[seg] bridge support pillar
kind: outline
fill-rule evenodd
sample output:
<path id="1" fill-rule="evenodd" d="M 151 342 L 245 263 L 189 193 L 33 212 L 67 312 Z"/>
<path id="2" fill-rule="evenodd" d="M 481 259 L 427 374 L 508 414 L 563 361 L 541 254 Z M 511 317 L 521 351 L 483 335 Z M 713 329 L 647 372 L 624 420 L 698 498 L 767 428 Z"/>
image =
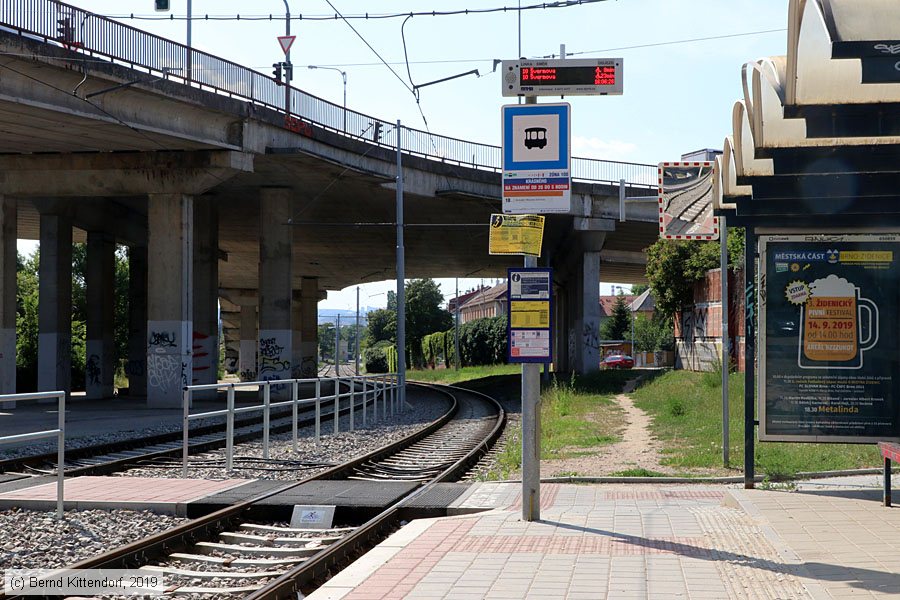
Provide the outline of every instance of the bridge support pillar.
<path id="1" fill-rule="evenodd" d="M 254 305 L 242 305 L 240 308 L 240 331 L 239 354 L 238 373 L 242 381 L 252 381 L 256 380 L 257 368 L 256 364 L 257 358 L 257 307 Z"/>
<path id="2" fill-rule="evenodd" d="M 128 349 L 128 360 L 124 369 L 129 382 L 129 397 L 146 398 L 147 394 L 147 375 L 146 371 L 148 346 L 147 342 L 148 260 L 148 248 L 144 245 L 133 245 L 128 248 L 129 274 L 128 290 L 129 300 L 128 327 L 129 334 Z"/>
<path id="3" fill-rule="evenodd" d="M 224 358 L 223 370 L 229 374 L 237 374 L 239 370 L 240 342 L 239 329 L 237 332 L 232 329 L 223 328 Z"/>
<path id="4" fill-rule="evenodd" d="M 259 237 L 260 241 L 259 284 L 259 338 L 257 365 L 259 380 L 287 379 L 291 377 L 292 345 L 291 311 L 292 291 L 292 249 L 293 229 L 289 222 L 292 216 L 291 190 L 287 188 L 262 188 L 260 192 L 260 224 Z M 288 384 L 272 387 L 272 398 L 288 398 L 292 389 Z"/>
<path id="5" fill-rule="evenodd" d="M 111 398 L 114 394 L 115 354 L 114 326 L 115 322 L 115 243 L 112 237 L 100 231 L 89 231 L 87 237 L 86 291 L 88 300 L 86 308 L 86 349 L 85 382 L 86 398 L 91 399 Z"/>
<path id="6" fill-rule="evenodd" d="M 148 204 L 148 254 L 154 258 L 148 263 L 147 382 L 148 393 L 147 404 L 151 407 L 172 408 L 182 406 L 182 387 L 188 384 L 191 371 L 193 270 L 192 258 L 193 234 L 193 197 L 178 193 L 168 194 L 150 194 Z"/>
<path id="7" fill-rule="evenodd" d="M 57 214 L 42 213 L 40 217 L 39 311 L 38 362 L 38 391 L 64 391 L 68 394 L 71 390 L 71 315 L 72 293 L 72 222 L 70 217 Z"/>
<path id="8" fill-rule="evenodd" d="M 302 282 L 299 306 L 299 324 L 295 326 L 299 332 L 300 339 L 299 344 L 299 351 L 295 360 L 299 368 L 302 377 L 307 378 L 317 377 L 318 368 L 317 361 L 318 339 L 318 323 L 317 306 L 319 298 L 318 287 L 318 282 L 317 278 L 303 277 Z"/>
<path id="9" fill-rule="evenodd" d="M 0 394 L 12 394 L 16 392 L 16 310 L 17 276 L 16 272 L 17 250 L 17 203 L 15 198 L 0 195 Z M 0 408 L 14 408 L 15 402 L 0 403 Z"/>
<path id="10" fill-rule="evenodd" d="M 600 340 L 599 329 L 600 317 L 599 294 L 600 272 L 600 253 L 596 251 L 585 251 L 579 259 L 569 287 L 568 302 L 569 307 L 568 324 L 569 335 L 574 337 L 569 342 L 569 348 L 574 349 L 570 366 L 577 373 L 584 374 L 598 370 L 600 358 Z"/>
<path id="11" fill-rule="evenodd" d="M 195 198 L 194 217 L 194 243 L 193 254 L 194 286 L 192 363 L 192 385 L 212 384 L 217 383 L 218 357 L 218 212 L 211 196 Z M 195 398 L 215 398 L 216 394 L 214 390 L 195 392 Z"/>

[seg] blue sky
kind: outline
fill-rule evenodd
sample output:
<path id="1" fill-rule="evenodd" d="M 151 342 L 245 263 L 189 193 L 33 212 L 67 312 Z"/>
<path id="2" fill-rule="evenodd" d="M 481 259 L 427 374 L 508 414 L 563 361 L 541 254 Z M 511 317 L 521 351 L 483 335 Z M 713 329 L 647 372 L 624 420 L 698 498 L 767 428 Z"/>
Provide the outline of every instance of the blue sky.
<path id="1" fill-rule="evenodd" d="M 566 98 L 572 105 L 573 155 L 648 164 L 678 159 L 683 152 L 704 148 L 719 148 L 730 129 L 732 104 L 741 96 L 740 73 L 742 64 L 761 56 L 785 54 L 788 0 L 610 0 L 582 6 L 521 12 L 521 55 L 529 58 L 558 54 L 561 43 L 574 58 L 624 58 L 624 92 L 622 96 Z M 406 126 L 424 130 L 423 113 L 432 132 L 495 145 L 500 145 L 500 107 L 516 100 L 501 97 L 499 73 L 491 73 L 493 59 L 514 59 L 518 56 L 519 21 L 515 10 L 488 15 L 416 16 L 408 20 L 404 29 L 413 82 L 419 84 L 478 68 L 482 77 L 470 76 L 421 89 L 419 106 L 410 91 L 401 33 L 403 19 L 351 20 L 352 25 L 396 72 L 392 73 L 343 20 L 294 20 L 290 26 L 297 39 L 293 47 L 294 85 L 337 104 L 342 102 L 342 79 L 338 71 L 306 69 L 307 65 L 330 66 L 347 72 L 348 107 L 390 122 L 400 119 Z M 275 36 L 284 34 L 284 3 L 280 0 L 261 0 L 251 3 L 228 0 L 193 0 L 193 15 L 274 15 L 276 21 L 193 21 L 193 46 L 268 74 L 272 63 L 284 59 Z M 519 6 L 519 0 L 445 0 L 426 3 L 394 0 L 390 2 L 330 0 L 344 16 L 430 10 L 434 11 Z M 156 16 L 152 0 L 74 0 L 69 3 L 98 14 Z M 122 20 L 126 23 L 184 43 L 186 22 Z M 327 0 L 288 0 L 293 14 L 307 17 L 335 15 Z M 332 293 L 319 307 L 355 308 L 355 286 L 342 293 Z M 394 288 L 393 282 L 364 285 L 363 298 Z M 187 0 L 171 0 L 173 16 L 185 16 Z M 453 280 L 440 280 L 446 294 L 453 294 Z M 362 304 L 384 304 L 384 294 Z M 479 283 L 475 280 L 460 283 L 461 290 Z"/>

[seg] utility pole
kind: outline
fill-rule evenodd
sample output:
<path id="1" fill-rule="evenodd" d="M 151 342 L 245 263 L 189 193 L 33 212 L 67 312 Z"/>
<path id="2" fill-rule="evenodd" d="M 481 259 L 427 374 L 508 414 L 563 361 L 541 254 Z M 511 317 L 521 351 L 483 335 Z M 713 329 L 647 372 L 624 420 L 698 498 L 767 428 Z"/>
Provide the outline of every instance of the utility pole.
<path id="1" fill-rule="evenodd" d="M 396 126 L 397 169 L 396 184 L 396 257 L 397 317 L 397 333 L 399 404 L 401 413 L 405 410 L 406 402 L 406 363 L 405 302 L 405 264 L 404 231 L 403 182 L 401 144 L 401 121 L 398 119 Z"/>
<path id="2" fill-rule="evenodd" d="M 334 354 L 335 376 L 339 376 L 340 346 L 340 314 L 338 314 L 336 318 L 335 337 L 335 350 Z"/>
<path id="3" fill-rule="evenodd" d="M 358 377 L 360 373 L 359 365 L 360 359 L 359 360 L 360 351 L 359 335 L 360 321 L 360 289 L 357 285 L 356 292 L 356 304 L 355 349 L 355 373 Z"/>
<path id="4" fill-rule="evenodd" d="M 459 370 L 460 366 L 459 351 L 459 308 L 460 302 L 459 297 L 458 276 L 455 281 L 456 288 L 455 309 L 455 320 L 454 343 L 454 364 L 455 370 Z"/>
<path id="5" fill-rule="evenodd" d="M 287 119 L 291 113 L 291 92 L 292 70 L 292 65 L 290 55 L 290 46 L 285 54 L 285 118 Z M 291 21 L 289 5 L 287 0 L 283 0 L 285 7 L 285 36 L 290 37 L 290 27 Z"/>

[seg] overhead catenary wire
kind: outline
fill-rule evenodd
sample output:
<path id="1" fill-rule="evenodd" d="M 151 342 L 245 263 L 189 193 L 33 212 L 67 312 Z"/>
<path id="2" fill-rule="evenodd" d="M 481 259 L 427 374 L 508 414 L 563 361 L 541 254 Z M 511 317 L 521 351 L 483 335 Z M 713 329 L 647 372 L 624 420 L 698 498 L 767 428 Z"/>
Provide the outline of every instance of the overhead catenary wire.
<path id="1" fill-rule="evenodd" d="M 290 20 L 300 21 L 369 20 L 379 20 L 403 18 L 409 16 L 425 16 L 436 17 L 465 15 L 463 16 L 497 13 L 512 13 L 524 11 L 568 8 L 601 3 L 610 0 L 561 0 L 563 1 L 537 3 L 524 6 L 505 6 L 485 8 L 459 9 L 444 11 L 410 11 L 391 13 L 366 13 L 343 16 L 332 6 L 336 14 L 306 15 L 301 14 L 291 15 Z M 154 21 L 206 20 L 215 21 L 233 20 L 238 21 L 274 21 L 285 20 L 284 16 L 270 14 L 248 15 L 199 15 L 190 17 L 171 14 L 167 16 L 148 14 L 125 13 L 102 15 L 108 18 Z"/>

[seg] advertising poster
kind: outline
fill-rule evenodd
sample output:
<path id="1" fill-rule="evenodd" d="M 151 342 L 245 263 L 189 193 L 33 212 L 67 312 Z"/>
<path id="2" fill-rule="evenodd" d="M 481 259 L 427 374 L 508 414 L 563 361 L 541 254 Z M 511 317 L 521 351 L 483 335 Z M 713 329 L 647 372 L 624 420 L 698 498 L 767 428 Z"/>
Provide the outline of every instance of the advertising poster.
<path id="1" fill-rule="evenodd" d="M 759 393 L 760 439 L 774 441 L 844 442 L 867 443 L 900 438 L 898 411 L 900 375 L 900 331 L 898 327 L 898 304 L 900 300 L 900 235 L 814 235 L 760 236 L 760 336 L 760 374 Z"/>

